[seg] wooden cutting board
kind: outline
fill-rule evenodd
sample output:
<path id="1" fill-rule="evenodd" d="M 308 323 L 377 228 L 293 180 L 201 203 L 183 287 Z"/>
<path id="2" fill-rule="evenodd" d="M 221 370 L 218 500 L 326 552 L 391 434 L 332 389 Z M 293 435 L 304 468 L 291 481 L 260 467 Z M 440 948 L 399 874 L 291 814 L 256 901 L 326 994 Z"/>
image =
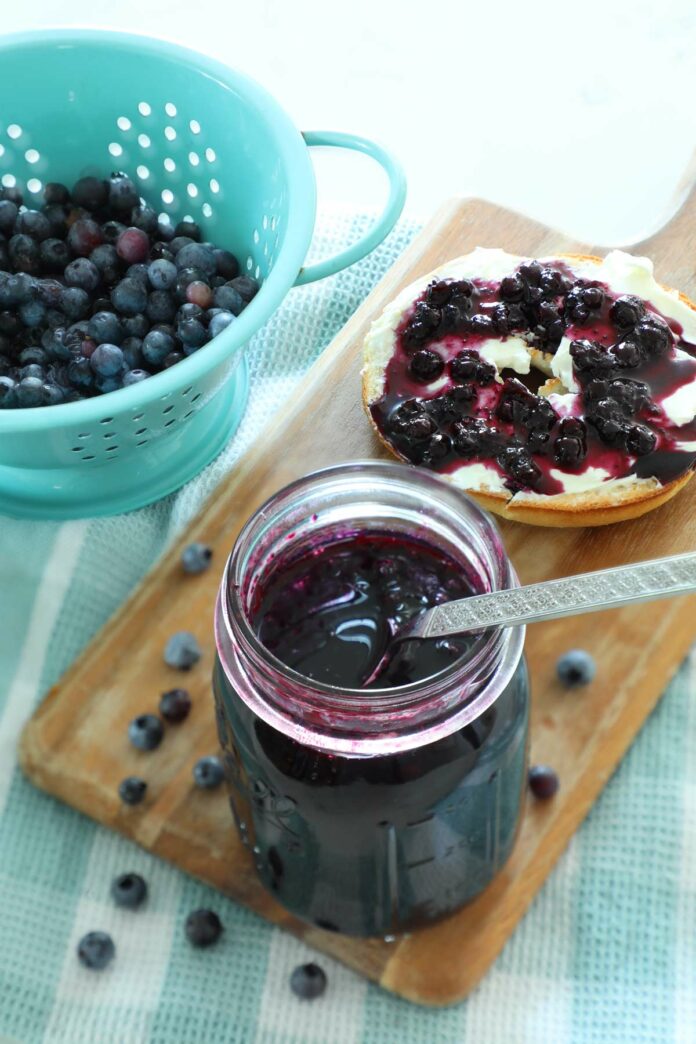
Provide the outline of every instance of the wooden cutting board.
<path id="1" fill-rule="evenodd" d="M 217 748 L 209 681 L 213 658 L 212 613 L 219 576 L 238 529 L 256 507 L 282 485 L 311 470 L 343 460 L 382 455 L 360 406 L 360 343 L 371 320 L 400 287 L 447 259 L 479 245 L 499 246 L 516 253 L 542 255 L 564 250 L 595 252 L 525 218 L 474 199 L 446 203 L 315 364 L 291 402 L 282 407 L 254 447 L 213 494 L 196 519 L 48 695 L 23 733 L 20 759 L 28 777 L 45 790 L 203 880 L 392 991 L 422 1004 L 446 1004 L 466 996 L 492 963 L 648 715 L 696 635 L 693 597 L 534 626 L 528 631 L 528 653 L 533 683 L 531 759 L 558 767 L 562 789 L 551 803 L 527 805 L 517 846 L 507 867 L 477 901 L 443 922 L 391 943 L 343 938 L 302 924 L 285 913 L 258 884 L 248 855 L 236 838 L 223 792 L 196 792 L 190 780 L 193 761 Z M 696 548 L 696 480 L 681 495 L 645 519 L 589 530 L 544 530 L 507 522 L 501 526 L 505 542 L 523 583 Z M 654 257 L 658 277 L 696 297 L 696 204 L 692 198 L 667 228 L 638 248 Z M 126 738 L 127 723 L 138 713 L 156 709 L 160 692 L 183 682 L 191 690 L 195 705 L 187 723 L 169 728 L 161 749 L 149 755 L 133 751 Z M 556 654 L 574 645 L 590 649 L 598 662 L 597 680 L 584 690 L 565 692 L 554 679 Z M 182 628 L 196 633 L 205 651 L 202 663 L 186 677 L 166 667 L 161 656 L 166 637 Z M 195 538 L 214 547 L 214 568 L 201 577 L 183 576 L 178 560 L 183 546 Z M 138 773 L 149 780 L 148 798 L 141 807 L 124 808 L 116 795 L 120 779 Z"/>

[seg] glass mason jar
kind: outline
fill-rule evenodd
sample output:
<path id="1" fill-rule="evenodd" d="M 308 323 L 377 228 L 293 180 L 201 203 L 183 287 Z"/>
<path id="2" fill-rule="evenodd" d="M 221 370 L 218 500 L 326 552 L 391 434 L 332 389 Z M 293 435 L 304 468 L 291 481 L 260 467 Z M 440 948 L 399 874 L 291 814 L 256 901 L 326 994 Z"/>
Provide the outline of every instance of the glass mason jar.
<path id="1" fill-rule="evenodd" d="M 216 608 L 217 661 L 214 684 L 218 726 L 230 790 L 232 811 L 242 840 L 252 852 L 260 880 L 285 908 L 311 924 L 353 935 L 393 935 L 448 914 L 480 894 L 507 860 L 517 834 L 526 779 L 529 684 L 523 655 L 524 628 L 490 630 L 479 635 L 452 665 L 426 680 L 395 688 L 348 690 L 311 681 L 280 662 L 262 646 L 249 622 L 250 607 L 263 577 L 307 551 L 356 534 L 384 534 L 427 542 L 460 563 L 474 590 L 484 592 L 518 584 L 492 519 L 450 484 L 425 471 L 396 464 L 368 462 L 337 466 L 308 476 L 281 490 L 256 512 L 239 535 L 225 571 Z"/>

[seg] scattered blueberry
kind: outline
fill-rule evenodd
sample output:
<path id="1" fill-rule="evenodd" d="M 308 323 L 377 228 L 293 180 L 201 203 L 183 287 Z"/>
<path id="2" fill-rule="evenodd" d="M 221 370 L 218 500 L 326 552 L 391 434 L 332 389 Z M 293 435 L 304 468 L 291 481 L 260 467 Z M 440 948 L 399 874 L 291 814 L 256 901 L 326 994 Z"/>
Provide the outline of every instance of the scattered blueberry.
<path id="1" fill-rule="evenodd" d="M 211 548 L 207 545 L 201 542 L 193 542 L 185 547 L 181 556 L 181 560 L 184 572 L 191 574 L 199 574 L 206 571 L 210 565 L 213 553 Z"/>
<path id="2" fill-rule="evenodd" d="M 293 971 L 290 977 L 290 987 L 297 997 L 308 1000 L 316 999 L 325 992 L 327 984 L 327 977 L 322 968 L 312 961 L 306 964 L 297 966 Z"/>
<path id="3" fill-rule="evenodd" d="M 186 631 L 176 633 L 170 637 L 166 644 L 164 652 L 164 661 L 169 666 L 181 670 L 188 670 L 197 663 L 201 656 L 200 646 L 194 635 Z"/>
<path id="4" fill-rule="evenodd" d="M 148 891 L 146 882 L 138 873 L 128 872 L 120 875 L 114 879 L 111 885 L 111 894 L 117 906 L 133 909 L 140 907 L 147 897 Z"/>
<path id="5" fill-rule="evenodd" d="M 585 685 L 592 681 L 596 672 L 596 664 L 593 657 L 583 649 L 574 649 L 564 654 L 558 659 L 556 667 L 558 678 L 565 685 L 572 688 Z"/>
<path id="6" fill-rule="evenodd" d="M 185 924 L 185 933 L 188 940 L 193 946 L 200 948 L 211 946 L 217 942 L 224 930 L 219 917 L 214 911 L 207 909 L 199 909 L 191 912 L 187 917 Z"/>
<path id="7" fill-rule="evenodd" d="M 122 372 L 123 366 L 123 354 L 120 348 L 113 344 L 108 344 L 102 343 L 93 351 L 90 357 L 90 363 L 92 368 L 99 377 L 114 377 Z"/>
<path id="8" fill-rule="evenodd" d="M 213 789 L 219 786 L 224 780 L 224 771 L 222 762 L 218 756 L 211 755 L 200 758 L 195 764 L 193 770 L 193 776 L 195 784 L 199 787 L 205 789 Z"/>
<path id="9" fill-rule="evenodd" d="M 535 765 L 530 768 L 528 774 L 528 785 L 533 795 L 540 800 L 545 800 L 549 799 L 555 795 L 559 788 L 559 779 L 555 771 L 548 766 L 542 765 Z"/>
<path id="10" fill-rule="evenodd" d="M 93 931 L 86 934 L 79 942 L 77 950 L 79 960 L 85 967 L 96 971 L 103 970 L 113 959 L 115 955 L 115 946 L 111 936 L 104 932 L 98 931 Z"/>
<path id="11" fill-rule="evenodd" d="M 128 729 L 128 738 L 138 750 L 149 751 L 156 749 L 163 739 L 164 731 L 161 720 L 155 714 L 142 714 L 133 719 L 130 723 Z"/>
<path id="12" fill-rule="evenodd" d="M 148 268 L 148 276 L 151 286 L 156 290 L 169 290 L 174 286 L 177 276 L 177 267 L 173 262 L 162 259 L 152 261 Z"/>
<path id="13" fill-rule="evenodd" d="M 147 788 L 147 783 L 139 777 L 131 776 L 124 779 L 119 785 L 118 791 L 121 799 L 125 804 L 134 805 L 141 803 L 145 796 Z"/>
<path id="14" fill-rule="evenodd" d="M 165 691 L 160 698 L 159 709 L 161 715 L 168 723 L 175 724 L 179 723 L 188 717 L 191 707 L 191 699 L 187 690 L 180 688 Z"/>

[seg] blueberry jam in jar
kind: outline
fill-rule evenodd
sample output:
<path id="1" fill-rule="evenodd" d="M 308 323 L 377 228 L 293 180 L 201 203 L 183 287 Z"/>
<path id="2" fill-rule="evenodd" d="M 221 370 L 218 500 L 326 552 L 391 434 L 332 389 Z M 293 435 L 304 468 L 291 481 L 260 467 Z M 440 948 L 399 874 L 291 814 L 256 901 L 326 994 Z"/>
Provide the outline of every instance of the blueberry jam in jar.
<path id="1" fill-rule="evenodd" d="M 234 819 L 265 886 L 291 913 L 319 927 L 354 935 L 394 935 L 442 917 L 471 900 L 487 886 L 509 857 L 519 825 L 527 765 L 528 687 L 521 628 L 492 630 L 465 639 L 416 641 L 389 646 L 394 631 L 413 614 L 437 603 L 518 584 L 494 524 L 476 505 L 435 475 L 393 464 L 363 463 L 337 466 L 307 477 L 279 492 L 254 515 L 239 535 L 223 577 L 216 612 L 217 661 L 214 682 L 217 716 Z"/>

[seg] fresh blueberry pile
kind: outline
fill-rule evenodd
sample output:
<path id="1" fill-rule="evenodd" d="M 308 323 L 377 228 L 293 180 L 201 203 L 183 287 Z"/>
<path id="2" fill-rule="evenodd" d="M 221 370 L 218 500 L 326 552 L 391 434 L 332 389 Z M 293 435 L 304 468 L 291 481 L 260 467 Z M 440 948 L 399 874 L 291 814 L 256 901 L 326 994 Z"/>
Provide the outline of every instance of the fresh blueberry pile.
<path id="1" fill-rule="evenodd" d="M 642 459 L 658 450 L 659 434 L 651 425 L 661 415 L 643 378 L 674 343 L 668 323 L 635 296 L 615 296 L 606 285 L 576 277 L 562 261 L 544 266 L 532 260 L 498 282 L 443 279 L 430 283 L 397 330 L 397 352 L 388 369 L 386 396 L 372 407 L 373 418 L 399 454 L 413 463 L 441 469 L 460 460 L 487 459 L 496 462 L 510 490 L 529 489 L 546 493 L 562 492 L 548 476 L 553 467 L 576 469 L 609 449 Z M 533 348 L 554 354 L 564 336 L 570 338 L 570 352 L 580 389 L 578 416 L 560 417 L 549 401 L 513 377 L 495 383 L 496 369 L 480 355 L 476 345 L 489 338 L 503 338 L 510 334 L 522 337 Z M 413 384 L 429 385 L 441 379 L 443 384 L 434 391 L 424 388 L 422 396 L 413 397 Z M 640 474 L 653 473 L 646 464 Z"/>
<path id="2" fill-rule="evenodd" d="M 240 273 L 238 260 L 232 253 L 203 240 L 198 224 L 187 219 L 174 226 L 160 217 L 141 197 L 133 181 L 124 172 L 114 172 L 107 180 L 84 176 L 71 189 L 53 182 L 46 185 L 42 209 L 27 209 L 19 189 L 0 189 L 0 408 L 24 408 L 72 402 L 134 385 L 192 355 L 231 324 L 258 292 L 257 281 Z"/>

